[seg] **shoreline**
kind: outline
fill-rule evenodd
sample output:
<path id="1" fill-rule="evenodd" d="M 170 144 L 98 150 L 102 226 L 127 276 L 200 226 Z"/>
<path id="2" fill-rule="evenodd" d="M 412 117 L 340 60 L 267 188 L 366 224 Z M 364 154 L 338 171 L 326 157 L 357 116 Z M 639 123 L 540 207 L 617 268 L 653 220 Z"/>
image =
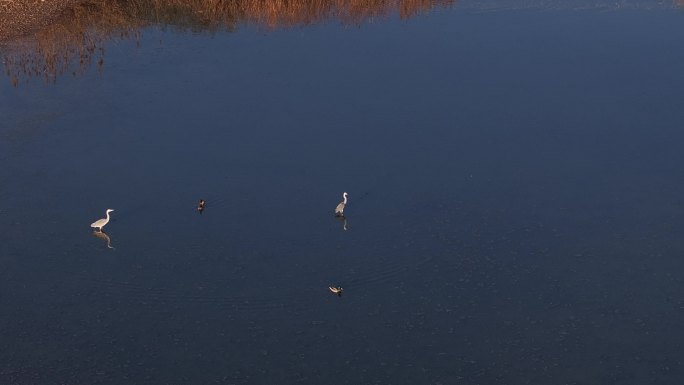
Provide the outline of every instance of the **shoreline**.
<path id="1" fill-rule="evenodd" d="M 9 44 L 16 40 L 21 40 L 39 32 L 57 22 L 71 11 L 75 10 L 82 4 L 87 11 L 89 0 L 0 0 L 0 45 Z M 642 3 L 651 4 L 646 0 L 628 0 L 628 5 L 616 5 L 608 0 L 577 0 L 580 5 L 568 9 L 578 9 L 607 7 L 611 9 L 637 9 L 643 7 L 647 9 L 670 8 L 684 8 L 684 0 L 667 0 L 646 6 Z M 450 4 L 465 9 L 495 10 L 500 8 L 496 5 L 505 0 L 433 0 L 434 4 Z M 514 5 L 512 9 L 547 9 L 549 5 L 555 5 L 552 9 L 558 9 L 557 4 L 558 0 L 507 0 Z M 281 14 L 265 8 L 254 20 L 267 24 L 281 22 L 287 23 L 293 21 L 288 19 L 288 9 L 281 7 Z M 414 8 L 408 7 L 412 11 L 400 17 L 411 17 L 411 13 L 426 7 L 424 0 L 392 0 L 395 6 L 413 4 Z M 198 3 L 178 1 L 180 3 L 193 3 L 192 7 L 188 5 L 189 10 L 195 9 L 195 15 L 201 19 L 209 13 L 196 9 Z M 297 0 L 303 4 L 325 1 L 333 2 L 333 0 Z M 306 23 L 310 21 L 306 16 L 298 20 L 294 19 L 295 23 Z M 102 4 L 110 4 L 110 1 L 92 2 L 102 8 Z M 254 16 L 253 8 L 247 7 L 241 11 L 251 11 L 250 16 Z M 155 2 L 156 6 L 164 5 L 165 1 L 160 1 L 161 5 Z M 209 25 L 217 20 L 209 20 Z M 244 0 L 247 4 L 251 0 Z M 368 16 L 374 16 L 371 12 Z M 314 12 L 316 7 L 311 8 Z M 231 0 L 237 2 L 242 0 Z"/>
<path id="2" fill-rule="evenodd" d="M 36 32 L 49 25 L 61 16 L 69 9 L 84 1 L 82 0 L 0 0 L 0 43 L 5 43 L 11 40 L 21 38 Z"/>
<path id="3" fill-rule="evenodd" d="M 49 26 L 79 4 L 87 3 L 88 0 L 0 0 L 0 44 L 7 43 L 13 40 L 29 36 Z M 667 0 L 665 4 L 669 3 L 672 8 L 684 7 L 684 0 Z M 476 0 L 471 2 L 482 5 L 491 4 L 496 4 L 501 0 Z M 532 4 L 536 3 L 542 9 L 545 2 L 555 3 L 559 0 L 534 0 Z M 468 2 L 454 1 L 455 4 L 460 4 L 463 8 L 468 8 Z M 599 0 L 598 3 L 611 3 L 606 0 Z M 634 5 L 646 0 L 634 0 Z"/>

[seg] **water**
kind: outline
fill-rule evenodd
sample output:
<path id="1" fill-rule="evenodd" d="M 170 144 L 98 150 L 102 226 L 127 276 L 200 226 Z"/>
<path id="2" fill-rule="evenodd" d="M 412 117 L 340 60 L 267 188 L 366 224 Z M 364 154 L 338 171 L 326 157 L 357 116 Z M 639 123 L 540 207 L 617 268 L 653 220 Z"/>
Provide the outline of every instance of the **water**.
<path id="1" fill-rule="evenodd" d="M 59 76 L 55 85 L 34 78 L 15 87 L 5 80 L 0 86 L 0 381 L 7 384 L 268 384 L 679 384 L 684 380 L 683 289 L 684 172 L 682 168 L 684 63 L 682 12 L 674 9 L 563 9 L 550 11 L 521 7 L 484 13 L 465 4 L 401 20 L 392 16 L 350 25 L 331 20 L 293 28 L 267 29 L 244 24 L 234 32 L 209 33 L 145 27 L 139 40 L 107 40 L 104 66 L 87 68 L 83 74 Z M 109 208 L 116 210 L 103 238 L 94 236 L 88 226 Z M 343 191 L 350 193 L 346 225 L 331 214 Z M 328 292 L 329 284 L 345 287 L 341 298 Z M 200 216 L 194 207 L 200 197 L 208 202 Z"/>

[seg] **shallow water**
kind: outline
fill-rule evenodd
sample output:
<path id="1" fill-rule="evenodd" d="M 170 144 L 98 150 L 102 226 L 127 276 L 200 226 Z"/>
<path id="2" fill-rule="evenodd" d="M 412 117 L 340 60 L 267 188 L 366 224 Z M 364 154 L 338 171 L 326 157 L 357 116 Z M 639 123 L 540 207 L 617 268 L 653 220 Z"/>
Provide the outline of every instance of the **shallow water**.
<path id="1" fill-rule="evenodd" d="M 680 384 L 684 379 L 684 282 L 682 278 L 684 215 L 684 108 L 684 16 L 679 10 L 500 9 L 492 13 L 459 6 L 439 9 L 404 21 L 392 16 L 349 26 L 330 20 L 314 25 L 271 30 L 245 25 L 234 32 L 196 33 L 151 27 L 143 30 L 140 40 L 109 41 L 104 66 L 46 84 L 34 79 L 16 86 L 0 81 L 0 371 L 0 383 L 15 384 L 248 384 Z M 88 226 L 109 208 L 116 209 L 103 237 L 94 237 Z M 331 214 L 343 191 L 350 192 L 346 225 Z M 329 284 L 345 287 L 341 298 L 328 292 Z M 200 197 L 208 202 L 200 216 L 194 206 Z"/>

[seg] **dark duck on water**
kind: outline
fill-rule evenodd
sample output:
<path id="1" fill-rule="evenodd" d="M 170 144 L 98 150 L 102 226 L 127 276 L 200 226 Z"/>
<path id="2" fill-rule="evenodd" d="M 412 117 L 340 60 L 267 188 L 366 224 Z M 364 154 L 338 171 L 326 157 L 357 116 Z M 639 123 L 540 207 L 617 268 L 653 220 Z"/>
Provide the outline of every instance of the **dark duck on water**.
<path id="1" fill-rule="evenodd" d="M 342 296 L 343 288 L 339 286 L 329 286 L 329 290 L 334 294 L 335 294 L 340 297 Z"/>

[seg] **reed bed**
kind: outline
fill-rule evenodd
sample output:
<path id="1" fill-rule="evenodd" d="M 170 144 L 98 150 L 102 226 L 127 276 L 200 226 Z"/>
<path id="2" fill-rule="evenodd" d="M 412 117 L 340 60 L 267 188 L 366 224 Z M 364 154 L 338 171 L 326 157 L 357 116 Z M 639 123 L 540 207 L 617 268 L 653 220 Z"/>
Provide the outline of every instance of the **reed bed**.
<path id="1" fill-rule="evenodd" d="M 104 64 L 105 42 L 114 39 L 139 38 L 142 28 L 156 24 L 197 31 L 235 30 L 239 24 L 252 24 L 271 29 L 296 27 L 331 20 L 338 20 L 345 24 L 359 24 L 370 19 L 385 17 L 393 13 L 404 19 L 428 11 L 435 6 L 451 6 L 456 0 L 85 0 L 70 8 L 55 22 L 31 36 L 5 43 L 2 47 L 6 74 L 15 86 L 23 79 L 38 77 L 54 83 L 60 75 L 71 72 L 75 75 L 95 63 L 100 67 Z"/>

